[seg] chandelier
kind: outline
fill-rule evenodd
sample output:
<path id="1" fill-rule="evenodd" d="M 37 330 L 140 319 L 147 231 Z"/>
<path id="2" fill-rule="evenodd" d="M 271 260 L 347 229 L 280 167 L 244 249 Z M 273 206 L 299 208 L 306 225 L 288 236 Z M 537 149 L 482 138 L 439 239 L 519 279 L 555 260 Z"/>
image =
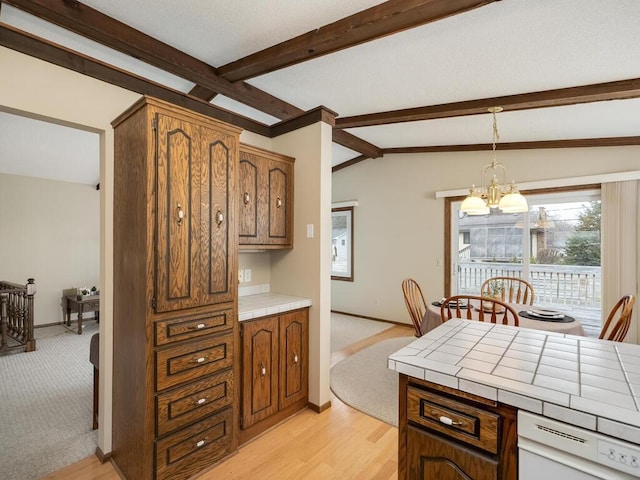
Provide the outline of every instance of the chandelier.
<path id="1" fill-rule="evenodd" d="M 482 168 L 481 179 L 481 186 L 478 190 L 473 184 L 470 192 L 461 205 L 460 210 L 468 215 L 488 215 L 492 208 L 498 208 L 504 213 L 519 213 L 528 211 L 528 205 L 526 200 L 519 192 L 514 182 L 507 184 L 506 179 L 506 169 L 502 163 L 496 161 L 496 143 L 499 138 L 497 127 L 496 113 L 501 112 L 504 108 L 498 106 L 487 109 L 493 114 L 493 142 L 492 147 L 493 161 Z M 497 175 L 498 170 L 502 173 L 500 182 Z"/>

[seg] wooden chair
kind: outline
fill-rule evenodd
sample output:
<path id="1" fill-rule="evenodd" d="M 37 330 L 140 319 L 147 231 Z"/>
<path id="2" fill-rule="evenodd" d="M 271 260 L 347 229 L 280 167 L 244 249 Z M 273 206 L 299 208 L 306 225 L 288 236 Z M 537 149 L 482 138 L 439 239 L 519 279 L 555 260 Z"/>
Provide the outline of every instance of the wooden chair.
<path id="1" fill-rule="evenodd" d="M 402 289 L 406 306 L 409 313 L 415 329 L 415 336 L 420 338 L 423 334 L 421 331 L 421 323 L 427 308 L 423 294 L 420 287 L 416 281 L 410 278 L 405 278 L 402 283 Z"/>
<path id="2" fill-rule="evenodd" d="M 635 295 L 625 295 L 618 301 L 609 314 L 607 319 L 601 331 L 599 338 L 602 339 L 622 342 L 629 330 L 635 299 Z M 618 312 L 619 314 L 617 320 L 614 320 Z"/>
<path id="3" fill-rule="evenodd" d="M 517 313 L 512 307 L 501 301 L 493 298 L 470 295 L 458 295 L 447 298 L 441 305 L 441 316 L 443 323 L 452 318 L 462 318 L 470 320 L 476 320 L 515 326 L 519 326 L 519 318 Z M 461 308 L 461 301 L 469 305 L 465 308 Z"/>
<path id="4" fill-rule="evenodd" d="M 516 303 L 533 305 L 535 296 L 533 287 L 530 283 L 523 279 L 514 277 L 498 276 L 487 279 L 481 286 L 481 294 L 485 294 L 490 293 L 492 283 L 497 282 L 501 283 L 503 287 L 501 293 L 501 297 L 502 301 L 510 303 Z"/>
<path id="5" fill-rule="evenodd" d="M 95 333 L 90 340 L 90 352 L 89 356 L 90 362 L 93 366 L 93 416 L 92 429 L 94 430 L 98 428 L 98 408 L 99 386 L 99 333 Z"/>

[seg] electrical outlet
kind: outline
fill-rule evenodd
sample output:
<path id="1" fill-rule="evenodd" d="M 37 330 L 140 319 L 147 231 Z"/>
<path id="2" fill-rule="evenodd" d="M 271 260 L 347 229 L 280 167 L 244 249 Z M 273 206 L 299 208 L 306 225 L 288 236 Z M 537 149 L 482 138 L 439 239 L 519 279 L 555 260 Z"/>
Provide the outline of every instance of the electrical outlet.
<path id="1" fill-rule="evenodd" d="M 243 283 L 245 281 L 244 278 L 244 270 L 240 269 L 239 268 L 238 275 L 238 281 L 239 283 Z"/>
<path id="2" fill-rule="evenodd" d="M 247 282 L 251 282 L 251 276 L 252 272 L 251 269 L 246 269 L 244 272 L 244 281 Z"/>

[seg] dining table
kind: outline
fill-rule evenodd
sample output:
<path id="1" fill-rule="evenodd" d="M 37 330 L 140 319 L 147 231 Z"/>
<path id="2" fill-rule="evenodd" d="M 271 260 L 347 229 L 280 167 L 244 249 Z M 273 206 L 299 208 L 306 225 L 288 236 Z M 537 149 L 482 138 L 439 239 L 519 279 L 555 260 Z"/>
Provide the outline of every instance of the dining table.
<path id="1" fill-rule="evenodd" d="M 511 303 L 505 302 L 510 306 L 518 313 L 518 319 L 519 327 L 541 330 L 565 334 L 584 336 L 585 332 L 580 320 L 571 316 L 566 312 L 558 311 L 559 315 L 554 315 L 555 318 L 530 318 L 536 316 L 535 312 L 539 307 L 527 304 Z M 424 334 L 442 324 L 441 313 L 441 300 L 428 304 L 421 323 L 421 333 Z M 472 312 L 472 316 L 471 320 L 478 320 L 478 310 L 477 306 L 471 305 Z M 467 309 L 461 309 L 461 316 L 466 319 Z M 452 312 L 455 316 L 455 307 L 452 307 Z M 526 312 L 534 312 L 533 315 Z"/>

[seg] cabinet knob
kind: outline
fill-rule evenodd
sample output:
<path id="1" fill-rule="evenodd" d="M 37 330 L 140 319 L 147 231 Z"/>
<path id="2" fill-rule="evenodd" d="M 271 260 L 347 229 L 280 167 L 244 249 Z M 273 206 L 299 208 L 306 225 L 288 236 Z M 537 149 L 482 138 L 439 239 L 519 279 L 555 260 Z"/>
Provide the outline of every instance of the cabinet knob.
<path id="1" fill-rule="evenodd" d="M 282 207 L 282 203 L 283 203 L 280 197 L 277 197 L 276 202 L 276 206 L 277 208 L 281 208 Z"/>
<path id="2" fill-rule="evenodd" d="M 261 375 L 262 377 L 266 376 L 266 368 L 264 362 L 261 362 Z"/>
<path id="3" fill-rule="evenodd" d="M 191 363 L 197 363 L 195 364 L 204 363 L 207 359 L 206 355 L 205 357 L 199 357 L 191 360 Z"/>
<path id="4" fill-rule="evenodd" d="M 184 217 L 184 212 L 180 203 L 178 201 L 177 206 L 177 225 L 180 226 L 182 225 Z"/>
<path id="5" fill-rule="evenodd" d="M 205 437 L 205 438 L 197 442 L 196 441 L 195 448 L 198 449 L 196 448 L 200 448 L 203 446 L 207 443 L 208 437 Z"/>
<path id="6" fill-rule="evenodd" d="M 199 399 L 194 402 L 195 405 L 201 405 L 205 403 L 208 399 L 208 397 L 204 397 Z"/>
<path id="7" fill-rule="evenodd" d="M 200 323 L 194 326 L 190 326 L 189 329 L 194 330 L 199 330 L 205 328 L 206 325 L 204 323 Z"/>
<path id="8" fill-rule="evenodd" d="M 453 426 L 460 426 L 464 424 L 464 422 L 458 422 L 454 421 L 450 418 L 445 416 L 439 416 L 439 418 L 438 418 L 440 422 L 446 425 Z"/>
<path id="9" fill-rule="evenodd" d="M 217 210 L 216 217 L 216 223 L 218 227 L 220 227 L 224 220 L 224 216 L 221 210 Z"/>
<path id="10" fill-rule="evenodd" d="M 250 201 L 250 196 L 248 192 L 244 192 L 243 199 L 244 204 L 247 205 Z"/>
<path id="11" fill-rule="evenodd" d="M 295 351 L 294 353 L 294 357 L 293 362 L 295 364 L 297 364 L 299 360 L 298 355 Z"/>

